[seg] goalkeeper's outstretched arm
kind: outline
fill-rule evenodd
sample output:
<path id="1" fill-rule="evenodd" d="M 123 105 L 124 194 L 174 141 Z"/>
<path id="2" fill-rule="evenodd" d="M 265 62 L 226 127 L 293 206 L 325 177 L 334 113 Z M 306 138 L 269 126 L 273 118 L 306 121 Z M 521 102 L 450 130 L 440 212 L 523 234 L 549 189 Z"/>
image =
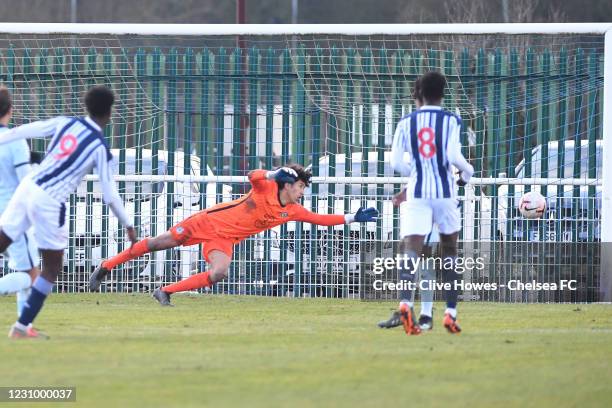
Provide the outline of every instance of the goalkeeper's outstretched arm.
<path id="1" fill-rule="evenodd" d="M 322 214 L 314 213 L 302 207 L 304 210 L 297 214 L 295 220 L 306 222 L 318 225 L 329 226 L 347 224 L 354 222 L 376 222 L 379 214 L 377 209 L 372 207 L 368 208 L 361 208 L 354 214 L 346 214 L 342 215 L 334 214 Z"/>

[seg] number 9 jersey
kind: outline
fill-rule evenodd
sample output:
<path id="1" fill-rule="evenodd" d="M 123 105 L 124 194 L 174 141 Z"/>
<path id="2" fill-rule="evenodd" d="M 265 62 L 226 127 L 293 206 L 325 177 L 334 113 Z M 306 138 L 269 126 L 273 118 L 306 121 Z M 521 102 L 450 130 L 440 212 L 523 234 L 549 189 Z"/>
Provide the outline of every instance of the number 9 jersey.
<path id="1" fill-rule="evenodd" d="M 451 165 L 455 166 L 461 172 L 464 181 L 468 181 L 473 173 L 473 168 L 462 155 L 460 142 L 461 120 L 457 115 L 444 110 L 439 106 L 426 105 L 402 118 L 397 126 L 392 145 L 391 162 L 392 168 L 404 176 L 409 176 L 410 180 L 407 186 L 407 198 L 439 199 L 456 197 L 456 188 L 452 172 Z"/>
<path id="2" fill-rule="evenodd" d="M 95 168 L 101 176 L 109 176 L 109 165 L 112 157 L 100 129 L 95 122 L 88 117 L 81 118 L 57 117 L 46 121 L 34 122 L 28 126 L 36 126 L 41 136 L 52 135 L 45 157 L 40 166 L 33 171 L 32 176 L 33 181 L 54 198 L 60 202 L 66 202 L 70 194 L 74 192 L 85 175 L 89 173 Z"/>
<path id="3" fill-rule="evenodd" d="M 70 118 L 61 116 L 51 119 L 29 123 L 4 132 L 0 136 L 0 144 L 15 140 L 39 137 L 51 137 L 47 152 L 40 166 L 21 182 L 0 220 L 4 232 L 13 239 L 29 229 L 31 225 L 35 226 L 35 236 L 39 247 L 43 249 L 60 250 L 67 246 L 68 238 L 66 219 L 66 203 L 86 174 L 95 169 L 99 175 L 104 200 L 121 223 L 126 226 L 131 225 L 115 186 L 111 163 L 112 157 L 99 125 L 89 117 Z"/>

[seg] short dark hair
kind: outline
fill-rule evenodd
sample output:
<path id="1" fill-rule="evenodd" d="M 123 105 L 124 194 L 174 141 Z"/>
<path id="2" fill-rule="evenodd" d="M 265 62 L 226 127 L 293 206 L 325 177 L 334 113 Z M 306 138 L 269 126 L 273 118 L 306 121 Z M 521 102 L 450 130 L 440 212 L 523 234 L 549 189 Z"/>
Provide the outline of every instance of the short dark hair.
<path id="1" fill-rule="evenodd" d="M 102 117 L 110 115 L 112 106 L 114 103 L 114 94 L 110 89 L 102 85 L 98 85 L 90 88 L 87 92 L 84 99 L 85 105 L 88 112 L 92 117 Z"/>
<path id="2" fill-rule="evenodd" d="M 447 83 L 446 79 L 444 75 L 436 71 L 430 71 L 421 76 L 420 81 L 420 86 L 423 99 L 428 102 L 433 102 L 440 101 L 444 96 L 444 91 L 446 87 Z"/>
<path id="3" fill-rule="evenodd" d="M 3 117 L 8 114 L 12 107 L 12 100 L 10 92 L 5 86 L 0 86 L 0 118 Z"/>
<path id="4" fill-rule="evenodd" d="M 312 176 L 311 172 L 302 166 L 298 164 L 290 164 L 283 166 L 293 169 L 298 175 L 298 181 L 302 180 L 307 188 L 310 184 L 310 180 Z M 279 191 L 283 189 L 286 183 L 277 181 Z"/>

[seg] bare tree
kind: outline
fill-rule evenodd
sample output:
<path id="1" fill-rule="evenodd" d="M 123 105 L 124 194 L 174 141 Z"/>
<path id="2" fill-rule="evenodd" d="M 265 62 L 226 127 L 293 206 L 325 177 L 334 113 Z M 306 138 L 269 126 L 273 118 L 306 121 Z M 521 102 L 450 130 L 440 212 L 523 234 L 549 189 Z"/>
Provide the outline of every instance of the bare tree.
<path id="1" fill-rule="evenodd" d="M 502 0 L 497 5 L 488 0 L 444 0 L 444 7 L 449 23 L 479 23 L 504 22 Z M 566 21 L 566 15 L 562 8 L 558 3 L 538 0 L 507 0 L 506 4 L 508 11 L 508 22 L 519 23 L 550 22 L 561 22 Z"/>
<path id="2" fill-rule="evenodd" d="M 492 10 L 490 2 L 486 0 L 446 0 L 444 3 L 444 9 L 449 23 L 482 23 L 491 21 L 491 10 Z"/>

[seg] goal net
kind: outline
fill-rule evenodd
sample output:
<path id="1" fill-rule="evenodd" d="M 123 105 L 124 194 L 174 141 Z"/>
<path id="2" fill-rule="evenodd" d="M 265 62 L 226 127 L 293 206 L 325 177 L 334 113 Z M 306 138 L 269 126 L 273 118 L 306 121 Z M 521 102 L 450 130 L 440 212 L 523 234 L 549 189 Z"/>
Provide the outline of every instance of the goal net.
<path id="1" fill-rule="evenodd" d="M 377 224 L 325 227 L 293 222 L 259 234 L 236 246 L 229 278 L 211 290 L 220 293 L 273 295 L 393 298 L 394 293 L 372 292 L 372 259 L 394 255 L 397 250 L 401 209 L 391 205 L 391 198 L 406 181 L 393 173 L 388 160 L 394 129 L 401 117 L 415 109 L 412 92 L 415 79 L 429 70 L 441 71 L 449 81 L 443 107 L 463 117 L 461 138 L 464 154 L 477 170 L 471 185 L 460 189 L 462 224 L 460 251 L 465 257 L 485 257 L 485 268 L 464 274 L 469 283 L 543 282 L 576 281 L 576 290 L 465 289 L 463 299 L 515 301 L 598 301 L 609 291 L 609 279 L 601 270 L 602 214 L 606 212 L 604 196 L 604 125 L 608 104 L 604 104 L 605 25 L 506 25 L 501 29 L 488 26 L 405 26 L 397 27 L 230 26 L 8 25 L 0 30 L 0 74 L 14 96 L 13 126 L 58 115 L 83 115 L 82 95 L 89 86 L 106 83 L 117 95 L 111 124 L 104 130 L 113 152 L 120 192 L 141 236 L 155 235 L 203 208 L 238 197 L 248 190 L 247 171 L 257 168 L 272 168 L 291 161 L 310 167 L 315 180 L 302 203 L 309 209 L 324 213 L 345 213 L 364 205 L 377 207 L 382 214 Z M 70 243 L 57 290 L 82 291 L 92 268 L 127 246 L 123 231 L 103 204 L 96 176 L 91 175 L 70 199 Z M 207 269 L 199 246 L 158 252 L 116 268 L 104 291 L 145 291 Z M 517 212 L 517 202 L 525 192 L 536 190 L 546 197 L 547 211 L 540 220 L 526 220 Z M 31 150 L 44 152 L 47 140 L 33 139 Z"/>

